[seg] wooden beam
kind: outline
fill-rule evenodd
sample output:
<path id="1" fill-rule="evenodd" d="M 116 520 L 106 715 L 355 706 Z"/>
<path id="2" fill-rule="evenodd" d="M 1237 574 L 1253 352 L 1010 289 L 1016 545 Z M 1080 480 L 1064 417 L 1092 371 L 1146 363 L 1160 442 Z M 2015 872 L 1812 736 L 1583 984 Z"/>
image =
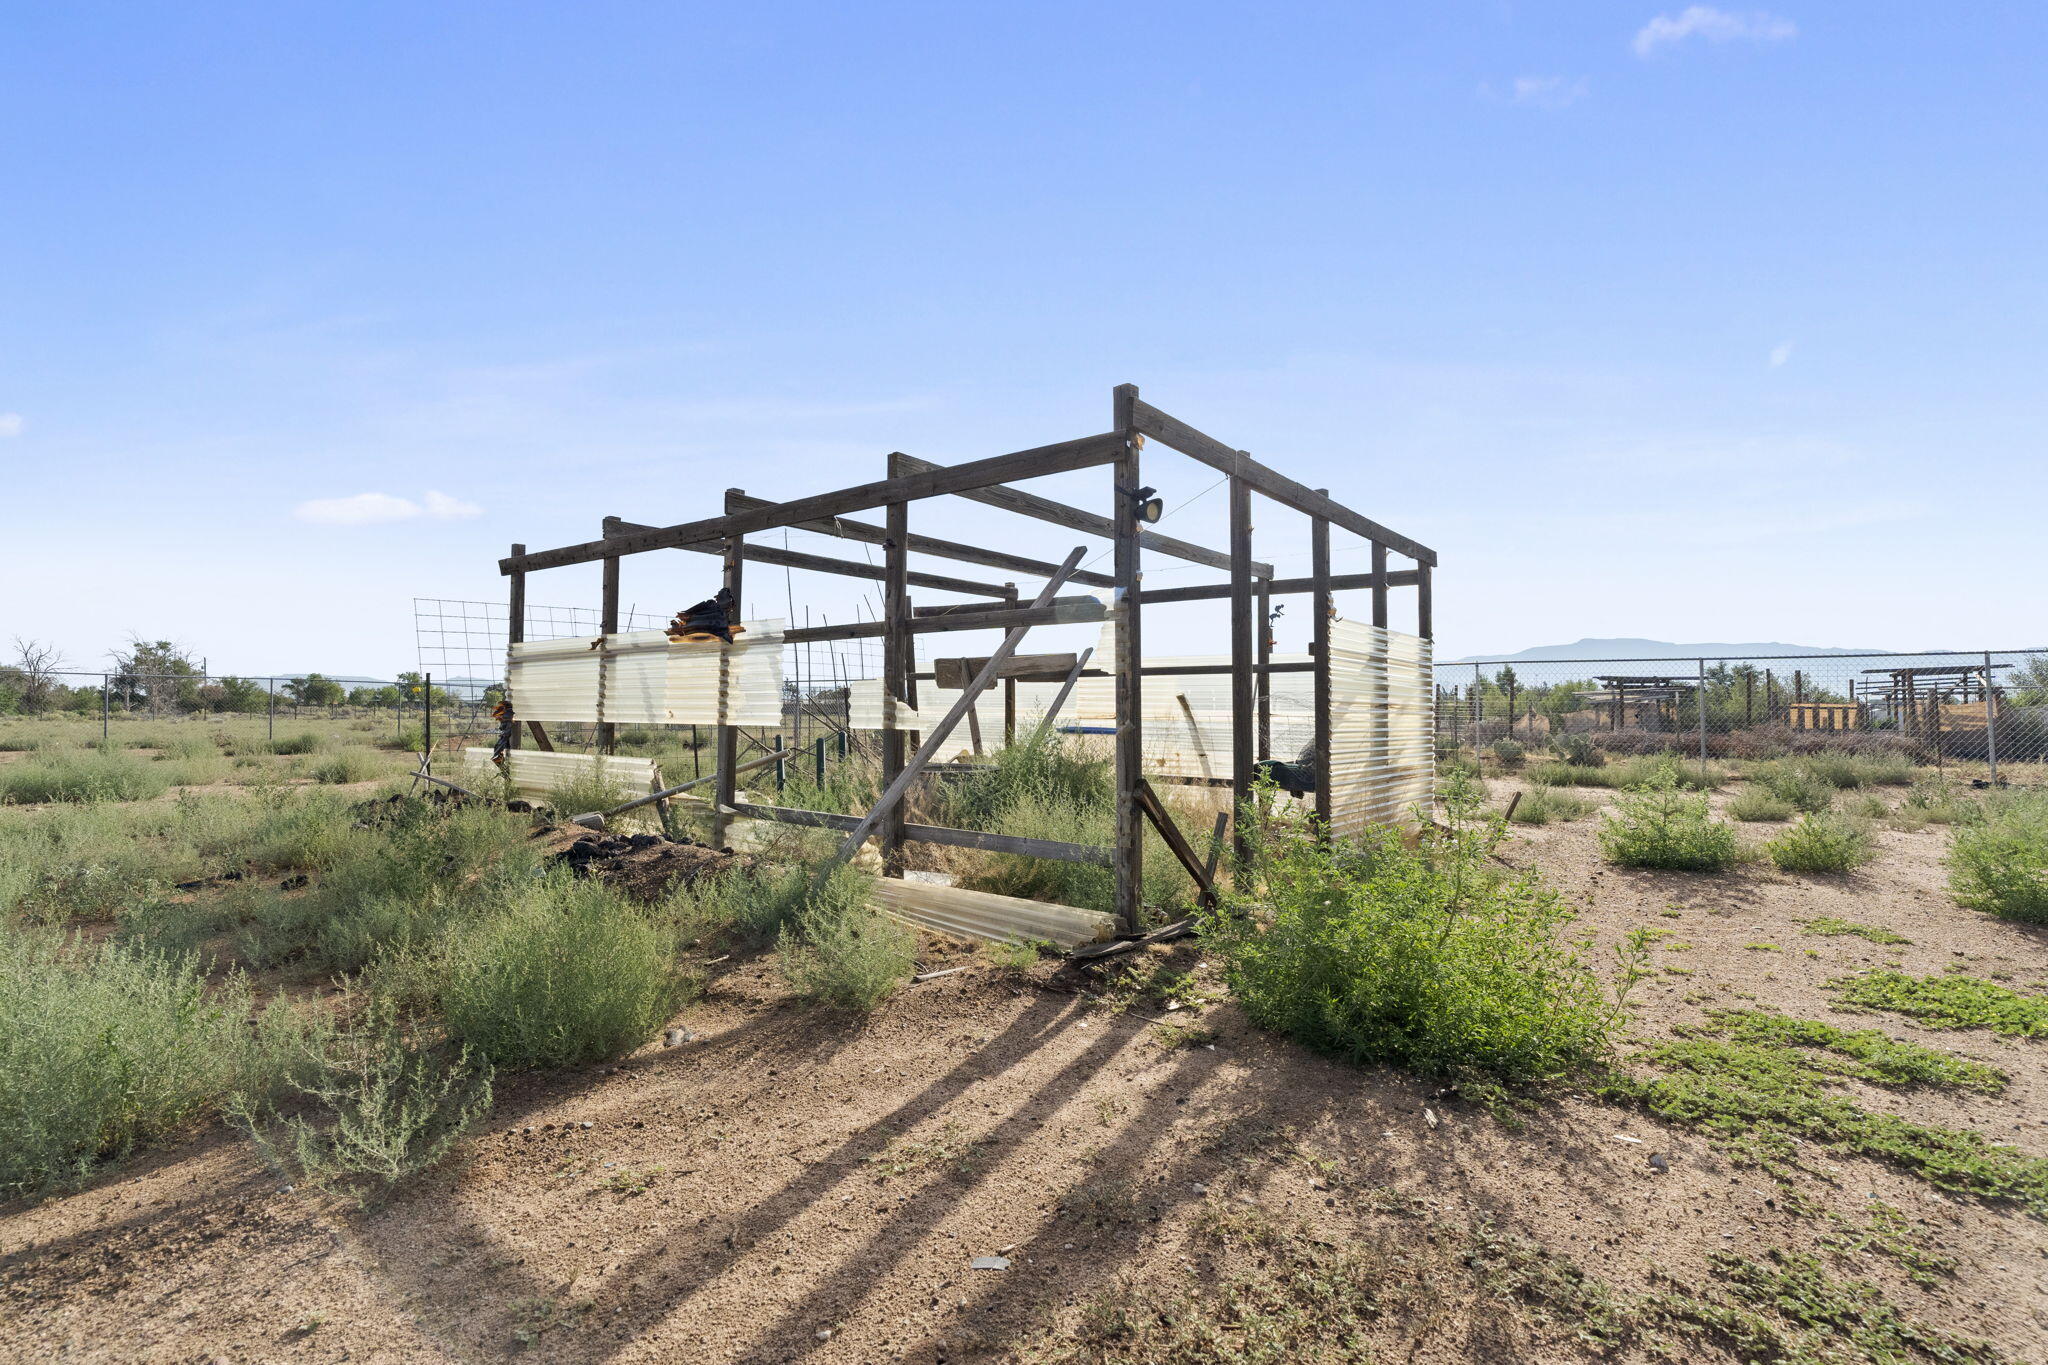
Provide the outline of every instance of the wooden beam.
<path id="1" fill-rule="evenodd" d="M 1116 675 L 1113 685 L 1116 724 L 1113 747 L 1116 816 L 1113 909 L 1120 933 L 1135 934 L 1140 930 L 1144 882 L 1143 821 L 1134 806 L 1133 792 L 1143 779 L 1142 554 L 1149 544 L 1138 517 L 1137 491 L 1141 486 L 1141 442 L 1136 435 L 1133 414 L 1138 401 L 1138 387 L 1126 383 L 1113 389 L 1113 424 L 1123 452 L 1113 467 L 1112 512 L 1107 529 L 1113 538 L 1113 570 L 1118 593 L 1113 641 Z"/>
<path id="2" fill-rule="evenodd" d="M 1434 565 L 1436 552 L 1361 515 L 1308 488 L 1160 410 L 1142 402 L 1137 405 L 1135 416 L 1138 431 L 1219 471 L 1245 480 L 1255 490 L 1309 516 L 1323 516 L 1338 526 L 1371 541 L 1383 543 L 1424 565 Z"/>
<path id="3" fill-rule="evenodd" d="M 509 677 L 509 645 L 523 643 L 526 613 L 526 578 L 524 572 L 510 576 L 508 587 L 508 612 L 507 627 L 508 649 L 507 672 Z M 519 725 L 516 719 L 509 719 L 501 723 L 500 740 L 507 750 L 519 747 Z M 516 558 L 525 555 L 525 545 L 518 543 L 510 545 L 511 556 Z"/>
<path id="4" fill-rule="evenodd" d="M 1252 793 L 1254 765 L 1253 677 L 1255 665 L 1251 614 L 1253 610 L 1251 482 L 1234 474 L 1229 479 L 1228 510 L 1232 565 L 1230 608 L 1232 761 L 1232 810 L 1235 814 L 1235 849 L 1240 878 L 1249 859 L 1250 850 L 1241 814 Z"/>
<path id="5" fill-rule="evenodd" d="M 882 775 L 885 790 L 896 782 L 905 768 L 906 734 L 897 724 L 897 703 L 910 701 L 905 690 L 914 667 L 914 652 L 908 630 L 910 609 L 907 591 L 908 502 L 899 501 L 890 503 L 886 511 L 888 535 L 883 548 L 887 577 L 884 588 L 884 655 L 882 673 L 883 744 Z M 904 873 L 902 853 L 904 822 L 899 809 L 888 813 L 881 826 L 880 850 L 885 877 L 900 878 Z"/>
<path id="6" fill-rule="evenodd" d="M 527 721 L 526 725 L 539 749 L 546 752 L 553 752 L 553 745 L 540 721 Z"/>
<path id="7" fill-rule="evenodd" d="M 1142 591 L 1140 599 L 1147 606 L 1168 603 L 1223 599 L 1230 595 L 1231 587 L 1228 582 Z M 1333 575 L 1330 585 L 1334 591 L 1377 589 L 1383 592 L 1386 587 L 1411 586 L 1420 583 L 1420 570 L 1402 570 L 1383 575 L 1367 574 Z M 1266 592 L 1274 596 L 1310 594 L 1314 591 L 1314 580 L 1308 577 L 1267 580 Z"/>
<path id="8" fill-rule="evenodd" d="M 988 663 L 924 739 L 916 754 L 902 767 L 855 829 L 849 834 L 831 860 L 819 868 L 821 878 L 833 867 L 844 865 L 877 828 L 901 810 L 902 799 L 912 782 L 933 759 L 982 691 L 992 683 L 996 669 L 1013 654 L 1029 627 L 1021 625 L 1010 628 Z M 1084 547 L 1076 547 L 1058 574 L 1048 580 L 1035 603 L 1049 601 L 1086 552 Z"/>
<path id="9" fill-rule="evenodd" d="M 1095 598 L 1062 599 L 1046 606 L 982 607 L 970 611 L 910 619 L 904 628 L 912 635 L 1044 625 L 1100 622 L 1108 617 L 1108 610 Z M 887 624 L 880 622 L 861 622 L 830 626 L 798 628 L 786 632 L 786 643 L 794 643 L 885 637 Z"/>
<path id="10" fill-rule="evenodd" d="M 1218 902 L 1211 871 L 1195 853 L 1162 801 L 1146 779 L 1140 776 L 1133 791 L 1136 802 L 1196 884 L 1200 903 L 1213 909 Z"/>
<path id="11" fill-rule="evenodd" d="M 1107 866 L 1112 854 L 1107 848 L 1041 839 L 917 824 L 904 825 L 904 838 L 909 841 L 977 849 L 983 851 Z M 838 813 L 736 802 L 732 809 L 736 815 L 790 824 L 850 832 L 859 825 L 859 817 Z"/>
<path id="12" fill-rule="evenodd" d="M 1116 535 L 1110 519 L 1019 489 L 986 485 L 957 493 L 963 498 L 1112 540 Z M 1195 544 L 1141 529 L 1139 535 L 1141 547 L 1215 568 L 1227 568 L 1229 556 Z M 928 474 L 948 469 L 944 466 L 901 453 L 891 455 L 891 470 L 903 474 Z M 1272 565 L 1258 564 L 1255 571 L 1271 577 Z"/>
<path id="13" fill-rule="evenodd" d="M 1041 578 L 1050 576 L 1058 568 L 1054 563 L 914 533 L 909 538 L 910 552 L 949 559 Z M 888 540 L 886 527 L 837 517 L 794 523 L 794 528 L 880 546 Z M 730 513 L 775 506 L 773 502 L 729 488 L 726 495 L 725 510 Z M 1088 586 L 1111 587 L 1115 582 L 1108 574 L 1077 570 L 1068 581 Z"/>
<path id="14" fill-rule="evenodd" d="M 500 560 L 501 574 L 559 567 L 601 559 L 609 554 L 628 554 L 734 538 L 770 527 L 792 525 L 893 503 L 974 491 L 1003 483 L 1097 466 L 1116 459 L 1120 446 L 1115 435 L 1103 434 L 871 483 L 779 503 L 757 510 L 716 517 Z"/>
<path id="15" fill-rule="evenodd" d="M 1417 635 L 1424 639 L 1433 639 L 1433 606 L 1431 572 L 1426 566 L 1417 585 Z"/>
<path id="16" fill-rule="evenodd" d="M 1060 681 L 1074 668 L 1078 660 L 1075 653 L 1015 655 L 1004 664 L 996 676 L 999 680 Z M 986 657 L 935 658 L 932 677 L 937 686 L 951 690 L 963 688 L 989 661 Z"/>
<path id="17" fill-rule="evenodd" d="M 1270 580 L 1259 579 L 1255 596 L 1255 625 L 1256 757 L 1261 760 L 1271 759 L 1271 683 L 1267 674 L 1271 659 L 1272 636 Z"/>
<path id="18" fill-rule="evenodd" d="M 722 705 L 715 734 L 715 758 L 717 782 L 714 789 L 716 805 L 723 808 L 734 800 L 737 762 L 738 729 L 728 722 Z M 731 592 L 736 611 L 743 598 L 743 541 L 737 533 L 726 539 L 723 560 L 723 587 Z M 714 811 L 714 843 L 725 844 L 726 820 Z M 720 697 L 727 696 L 729 657 L 721 652 Z"/>
<path id="19" fill-rule="evenodd" d="M 885 577 L 885 569 L 867 563 L 829 557 L 767 545 L 746 544 L 742 552 L 748 561 L 783 567 L 882 581 Z M 981 597 L 1001 599 L 1006 595 L 1002 586 L 946 576 L 912 571 L 907 578 L 911 586 Z M 717 545 L 696 544 L 675 548 L 710 554 L 723 553 Z M 634 523 L 620 521 L 617 533 L 659 529 Z"/>
<path id="20" fill-rule="evenodd" d="M 987 611 L 991 609 L 989 602 L 930 604 L 913 607 L 912 619 L 933 619 Z M 1091 609 L 1091 604 L 1100 607 L 1101 599 L 1092 594 L 1057 595 L 1048 606 L 1056 608 L 1071 607 L 1085 611 Z M 1006 598 L 1013 610 L 1021 611 L 1026 609 L 1012 599 Z M 1106 607 L 1102 613 L 1106 617 Z"/>
<path id="21" fill-rule="evenodd" d="M 1314 731 L 1313 750 L 1316 778 L 1314 805 L 1320 831 L 1326 833 L 1332 812 L 1331 791 L 1333 681 L 1330 656 L 1331 620 L 1333 605 L 1330 569 L 1330 536 L 1328 519 L 1317 517 L 1311 519 L 1312 577 L 1316 585 L 1312 609 L 1314 681 L 1313 686 Z M 1375 614 L 1383 609 L 1384 592 L 1375 592 Z M 1376 560 L 1383 559 L 1384 549 L 1375 544 Z"/>
<path id="22" fill-rule="evenodd" d="M 1388 579 L 1387 569 L 1388 561 L 1387 546 L 1375 540 L 1371 547 L 1371 561 L 1372 577 L 1376 580 L 1372 585 L 1372 624 L 1383 629 L 1388 627 L 1389 620 Z M 1415 582 L 1421 581 L 1418 573 Z M 1327 539 L 1327 523 L 1324 533 Z"/>
<path id="23" fill-rule="evenodd" d="M 602 559 L 601 601 L 599 630 L 602 637 L 617 634 L 619 628 L 620 578 L 620 558 L 613 554 Z M 609 721 L 599 720 L 595 730 L 595 749 L 598 754 L 610 754 L 615 746 L 616 726 Z M 600 674 L 599 715 L 603 716 L 604 700 L 603 676 L 610 671 L 601 657 L 600 665 L 605 671 Z M 608 538 L 613 535 L 617 518 L 606 516 L 601 527 L 602 534 Z"/>

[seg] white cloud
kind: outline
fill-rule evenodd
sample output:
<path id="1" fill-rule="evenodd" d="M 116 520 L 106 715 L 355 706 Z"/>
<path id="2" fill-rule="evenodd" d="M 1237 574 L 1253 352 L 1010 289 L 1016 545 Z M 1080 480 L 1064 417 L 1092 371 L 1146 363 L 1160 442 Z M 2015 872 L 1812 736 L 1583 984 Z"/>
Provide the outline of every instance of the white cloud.
<path id="1" fill-rule="evenodd" d="M 1793 343 L 1788 340 L 1781 342 L 1772 348 L 1769 356 L 1770 366 L 1777 367 L 1784 365 L 1789 359 L 1793 351 Z"/>
<path id="2" fill-rule="evenodd" d="M 13 412 L 0 413 L 0 438 L 12 438 L 21 435 L 25 427 L 25 422 L 21 414 Z"/>
<path id="3" fill-rule="evenodd" d="M 1547 109 L 1561 109 L 1583 98 L 1588 92 L 1588 81 L 1583 78 L 1573 79 L 1560 76 L 1519 76 L 1513 82 L 1511 100 L 1517 104 Z"/>
<path id="4" fill-rule="evenodd" d="M 1648 58 L 1659 49 L 1697 37 L 1713 43 L 1734 41 L 1773 42 L 1787 41 L 1797 35 L 1797 26 L 1790 20 L 1761 11 L 1734 13 L 1703 5 L 1691 5 L 1675 15 L 1660 15 L 1650 21 L 1634 36 L 1633 47 L 1637 57 Z"/>
<path id="5" fill-rule="evenodd" d="M 438 519 L 467 519 L 482 516 L 483 509 L 477 504 L 461 500 L 439 492 L 429 490 L 424 497 L 425 515 Z"/>
<path id="6" fill-rule="evenodd" d="M 420 506 L 408 499 L 377 492 L 367 492 L 349 497 L 311 500 L 298 504 L 293 515 L 300 520 L 320 524 L 350 526 L 388 523 L 410 519 L 420 515 Z"/>
<path id="7" fill-rule="evenodd" d="M 467 519 L 481 516 L 484 510 L 478 505 L 435 491 L 428 491 L 421 502 L 379 492 L 368 492 L 342 498 L 308 500 L 297 505 L 292 513 L 297 519 L 318 524 L 344 526 L 384 524 L 425 517 L 441 520 Z"/>

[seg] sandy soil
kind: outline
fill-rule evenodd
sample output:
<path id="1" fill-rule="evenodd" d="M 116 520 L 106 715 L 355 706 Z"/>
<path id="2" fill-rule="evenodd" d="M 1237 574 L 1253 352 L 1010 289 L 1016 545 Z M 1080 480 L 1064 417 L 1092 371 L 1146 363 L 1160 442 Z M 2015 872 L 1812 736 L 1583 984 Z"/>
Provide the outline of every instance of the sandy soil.
<path id="1" fill-rule="evenodd" d="M 1256 1207 L 1305 1220 L 1337 1243 L 1428 1224 L 1495 1227 L 1533 1240 L 1623 1288 L 1704 1280 L 1711 1252 L 1812 1245 L 1815 1223 L 1785 1211 L 1770 1180 L 1718 1157 L 1702 1139 L 1582 1095 L 1557 1099 L 1513 1128 L 1415 1078 L 1328 1063 L 1250 1029 L 1227 1002 L 1195 1011 L 1215 1041 L 1182 1047 L 1162 1024 L 1067 993 L 1065 977 L 1016 978 L 984 965 L 912 986 L 864 1026 L 793 1006 L 765 960 L 714 965 L 712 991 L 681 1018 L 697 1038 L 586 1072 L 504 1083 L 499 1107 L 464 1159 L 369 1215 L 333 1210 L 281 1186 L 237 1139 L 216 1132 L 132 1166 L 69 1198 L 0 1213 L 0 1355 L 17 1360 L 262 1361 L 968 1361 L 1017 1359 L 1020 1341 L 1069 1327 L 1094 1295 L 1120 1280 L 1189 1289 L 1202 1279 L 1189 1230 L 1202 1209 Z M 1884 834 L 1881 860 L 1847 879 L 1791 877 L 1755 866 L 1721 879 L 1618 871 L 1599 862 L 1589 821 L 1519 832 L 1507 856 L 1536 864 L 1577 900 L 1603 951 L 1639 924 L 1675 931 L 1656 961 L 1693 972 L 1642 983 L 1635 1034 L 1646 1038 L 1748 996 L 1809 1017 L 1829 1018 L 1825 979 L 1868 964 L 2013 973 L 2019 987 L 2048 979 L 2044 935 L 1958 909 L 1942 889 L 1943 829 Z M 1855 1158 L 1819 1161 L 1836 1183 L 1806 1182 L 1821 1205 L 1851 1215 L 1873 1194 L 1908 1212 L 1961 1272 L 1934 1291 L 1918 1289 L 1874 1257 L 1846 1264 L 1924 1322 L 1989 1338 L 2016 1360 L 2048 1358 L 2048 1228 L 2021 1213 L 1944 1195 L 1886 1166 Z M 1872 1019 L 1896 1035 L 1994 1062 L 2015 1077 L 2007 1095 L 1952 1100 L 1860 1092 L 1862 1101 L 2048 1152 L 2048 1046 Z M 1390 1360 L 1605 1359 L 1556 1330 L 1446 1292 L 1431 1311 L 1395 1327 Z M 1817 914 L 1888 927 L 1914 940 L 1902 949 L 1800 931 Z M 932 965 L 977 959 L 933 941 Z M 970 1270 L 973 1257 L 998 1254 L 1008 1270 Z"/>

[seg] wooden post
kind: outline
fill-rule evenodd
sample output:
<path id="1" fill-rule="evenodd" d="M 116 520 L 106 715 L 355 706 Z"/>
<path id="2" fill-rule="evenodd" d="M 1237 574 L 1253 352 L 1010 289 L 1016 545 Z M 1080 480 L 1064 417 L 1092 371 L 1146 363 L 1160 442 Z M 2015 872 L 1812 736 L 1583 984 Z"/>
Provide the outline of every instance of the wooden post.
<path id="1" fill-rule="evenodd" d="M 1389 626 L 1389 593 L 1385 581 L 1388 570 L 1388 551 L 1386 545 L 1376 541 L 1371 544 L 1371 572 L 1377 581 L 1372 591 L 1372 625 L 1384 629 Z M 1327 524 L 1323 533 L 1327 537 Z"/>
<path id="2" fill-rule="evenodd" d="M 602 562 L 600 633 L 605 636 L 615 635 L 619 630 L 620 556 L 607 556 Z M 596 751 L 600 754 L 611 754 L 615 746 L 616 725 L 601 718 L 596 728 Z M 613 533 L 620 518 L 606 517 L 603 524 L 603 533 L 609 535 Z M 608 645 L 600 652 L 600 667 L 609 670 Z M 599 692 L 601 705 L 605 690 L 601 685 Z"/>
<path id="3" fill-rule="evenodd" d="M 1256 600 L 1257 726 L 1256 755 L 1260 760 L 1271 759 L 1271 676 L 1266 670 L 1271 661 L 1272 641 L 1270 579 L 1260 578 L 1257 583 Z"/>
<path id="4" fill-rule="evenodd" d="M 736 799 L 738 729 L 728 722 L 728 702 L 722 701 L 715 734 L 714 844 L 725 845 L 730 817 L 725 813 Z M 723 558 L 723 587 L 732 593 L 734 614 L 739 614 L 743 587 L 744 535 L 732 535 L 725 540 Z M 720 689 L 722 699 L 727 694 L 729 680 L 729 661 L 722 653 Z"/>
<path id="5" fill-rule="evenodd" d="M 508 641 L 507 676 L 509 680 L 509 645 L 523 643 L 526 612 L 526 575 L 524 571 L 516 571 L 509 576 L 507 636 Z M 511 750 L 520 747 L 520 728 L 516 718 L 502 722 L 501 735 L 506 747 Z M 524 555 L 526 546 L 515 542 L 511 547 L 511 554 L 515 557 Z M 401 690 L 399 708 L 402 727 L 403 694 Z"/>
<path id="6" fill-rule="evenodd" d="M 1329 522 L 1319 516 L 1312 520 L 1312 576 L 1315 582 L 1313 600 L 1314 716 L 1315 811 L 1320 831 L 1327 837 L 1331 815 L 1332 723 L 1333 687 L 1330 648 L 1332 610 Z M 1386 608 L 1385 589 L 1374 589 L 1375 624 L 1382 624 Z M 1375 544 L 1375 567 L 1384 566 L 1384 549 Z"/>
<path id="7" fill-rule="evenodd" d="M 1007 677 L 1004 681 L 1004 747 L 1013 747 L 1016 739 L 1017 703 L 1016 679 Z M 1012 606 L 1019 605 L 1019 593 L 1015 583 L 1005 583 L 1007 603 Z"/>
<path id="8" fill-rule="evenodd" d="M 1433 566 L 1419 563 L 1417 586 L 1417 632 L 1421 639 L 1433 640 L 1433 613 L 1432 580 Z"/>
<path id="9" fill-rule="evenodd" d="M 1143 735 L 1142 711 L 1141 552 L 1136 491 L 1141 485 L 1141 439 L 1135 430 L 1138 386 L 1127 384 L 1116 387 L 1113 397 L 1113 430 L 1121 441 L 1122 452 L 1113 464 L 1112 571 L 1118 596 L 1114 630 L 1115 703 L 1114 774 L 1116 789 L 1116 827 L 1113 854 L 1115 877 L 1114 912 L 1120 933 L 1137 933 L 1140 927 L 1143 892 L 1143 819 L 1135 792 L 1142 775 Z"/>
<path id="10" fill-rule="evenodd" d="M 1231 615 L 1232 807 L 1234 814 L 1234 845 L 1238 877 L 1244 877 L 1251 852 L 1243 811 L 1252 798 L 1254 763 L 1253 669 L 1255 652 L 1252 631 L 1254 589 L 1250 565 L 1252 533 L 1251 516 L 1251 484 L 1235 474 L 1229 480 L 1229 511 L 1231 559 Z"/>
<path id="11" fill-rule="evenodd" d="M 887 538 L 884 543 L 883 615 L 885 626 L 882 675 L 883 693 L 882 777 L 885 790 L 891 786 L 903 769 L 906 753 L 904 731 L 897 727 L 896 699 L 908 700 L 905 680 L 912 671 L 912 641 L 908 631 L 910 613 L 907 595 L 907 556 L 908 552 L 907 503 L 895 501 L 886 508 Z M 892 810 L 881 825 L 881 851 L 885 876 L 902 877 L 903 821 L 899 807 Z"/>

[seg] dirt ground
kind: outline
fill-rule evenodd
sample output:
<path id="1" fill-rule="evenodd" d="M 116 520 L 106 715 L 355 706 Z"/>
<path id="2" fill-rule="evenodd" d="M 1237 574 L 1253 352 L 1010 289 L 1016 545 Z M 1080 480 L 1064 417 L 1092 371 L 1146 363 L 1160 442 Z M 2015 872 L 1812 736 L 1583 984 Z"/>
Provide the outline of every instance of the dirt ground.
<path id="1" fill-rule="evenodd" d="M 1772 1180 L 1633 1110 L 1577 1093 L 1546 1102 L 1513 1127 L 1427 1081 L 1323 1060 L 1252 1029 L 1222 1000 L 1168 1015 L 1107 1009 L 1046 969 L 1019 977 L 933 939 L 927 965 L 973 964 L 908 988 L 864 1026 L 795 1006 L 764 958 L 710 964 L 711 991 L 677 1021 L 695 1037 L 580 1073 L 502 1081 L 499 1105 L 462 1160 L 369 1214 L 322 1206 L 263 1169 L 246 1143 L 219 1131 L 139 1162 L 68 1198 L 0 1210 L 0 1355 L 12 1360 L 231 1361 L 1004 1361 L 1071 1330 L 1096 1296 L 1123 1283 L 1192 1291 L 1208 1276 L 1193 1233 L 1203 1212 L 1253 1210 L 1300 1220 L 1335 1246 L 1447 1226 L 1523 1237 L 1623 1290 L 1706 1280 L 1713 1253 L 1813 1245 L 1815 1217 L 1790 1212 Z M 1519 831 L 1506 856 L 1536 865 L 1577 902 L 1603 953 L 1639 925 L 1672 930 L 1655 977 L 1637 987 L 1634 1036 L 1653 1039 L 1711 1007 L 1756 1001 L 1811 1018 L 1838 1018 L 1995 1063 L 2014 1077 L 2005 1095 L 1931 1098 L 1856 1089 L 1859 1102 L 2048 1152 L 2048 1042 L 1923 1030 L 1895 1017 L 1831 1015 L 1824 980 L 1867 965 L 2009 974 L 2020 989 L 2048 980 L 2044 935 L 1957 908 L 1943 887 L 1944 829 L 1883 833 L 1880 860 L 1847 878 L 1783 876 L 1761 863 L 1724 877 L 1618 871 L 1599 861 L 1590 820 Z M 2013 1360 L 2048 1359 L 2048 1226 L 2018 1211 L 1951 1196 L 1879 1162 L 1843 1157 L 1802 1188 L 1822 1209 L 1854 1217 L 1874 1195 L 1906 1212 L 1958 1273 L 1928 1290 L 1873 1256 L 1842 1263 L 1923 1323 L 1988 1339 Z M 1447 1281 L 1424 1310 L 1386 1325 L 1385 1359 L 1519 1361 L 1609 1359 L 1562 1324 L 1500 1308 Z M 1801 933 L 1820 914 L 1886 927 L 1913 940 L 1903 947 Z M 984 1256 L 1006 1256 L 1008 1269 L 971 1269 Z"/>

